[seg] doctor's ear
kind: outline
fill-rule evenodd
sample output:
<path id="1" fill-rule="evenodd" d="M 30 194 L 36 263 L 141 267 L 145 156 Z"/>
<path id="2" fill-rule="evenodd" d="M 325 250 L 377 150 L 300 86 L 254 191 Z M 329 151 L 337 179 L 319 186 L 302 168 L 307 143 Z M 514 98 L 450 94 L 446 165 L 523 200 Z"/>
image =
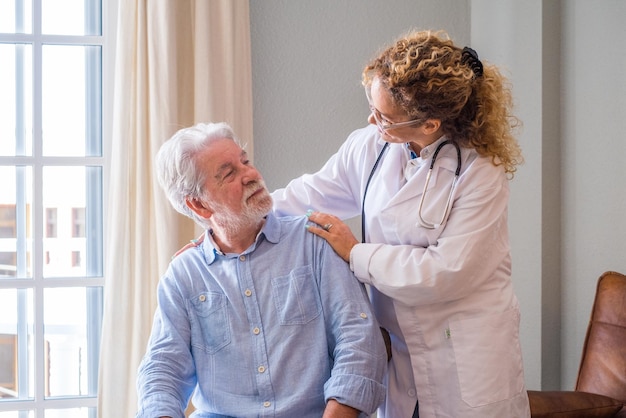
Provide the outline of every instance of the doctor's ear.
<path id="1" fill-rule="evenodd" d="M 196 214 L 203 218 L 209 218 L 212 214 L 212 212 L 201 199 L 193 197 L 188 197 L 185 202 L 188 207 Z"/>
<path id="2" fill-rule="evenodd" d="M 422 126 L 423 133 L 426 135 L 429 135 L 434 133 L 439 130 L 439 129 L 441 125 L 441 120 L 437 119 L 427 119 Z"/>

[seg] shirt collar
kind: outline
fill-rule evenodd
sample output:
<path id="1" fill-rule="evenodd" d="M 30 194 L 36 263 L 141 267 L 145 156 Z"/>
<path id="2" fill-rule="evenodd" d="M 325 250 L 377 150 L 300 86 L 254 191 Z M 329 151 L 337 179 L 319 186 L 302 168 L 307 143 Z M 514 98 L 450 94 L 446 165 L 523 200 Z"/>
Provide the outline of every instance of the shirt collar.
<path id="1" fill-rule="evenodd" d="M 427 160 L 435 151 L 439 144 L 447 140 L 447 136 L 443 135 L 439 139 L 432 143 L 422 149 L 420 153 L 420 157 L 424 160 Z"/>
<path id="2" fill-rule="evenodd" d="M 253 251 L 261 240 L 265 239 L 269 242 L 274 243 L 278 243 L 280 238 L 280 224 L 273 213 L 270 212 L 266 217 L 266 221 L 260 232 L 258 234 L 254 243 L 243 253 L 248 253 Z M 219 248 L 212 236 L 212 230 L 206 230 L 204 238 L 202 248 L 207 264 L 212 264 L 218 256 L 227 256 Z"/>

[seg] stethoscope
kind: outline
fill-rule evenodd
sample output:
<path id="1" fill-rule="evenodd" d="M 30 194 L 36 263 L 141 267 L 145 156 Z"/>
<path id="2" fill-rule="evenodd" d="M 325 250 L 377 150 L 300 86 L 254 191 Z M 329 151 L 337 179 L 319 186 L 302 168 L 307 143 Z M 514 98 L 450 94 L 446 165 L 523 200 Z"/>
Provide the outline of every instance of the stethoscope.
<path id="1" fill-rule="evenodd" d="M 418 222 L 420 226 L 429 229 L 434 229 L 440 226 L 447 218 L 451 209 L 452 203 L 452 199 L 457 182 L 461 169 L 461 153 L 459 145 L 455 142 L 451 140 L 447 140 L 440 143 L 435 150 L 430 165 L 425 182 L 423 192 L 418 207 Z M 455 175 L 451 184 L 444 212 L 439 222 L 433 223 L 427 221 L 423 218 L 422 213 L 424 202 L 434 165 L 439 152 L 446 144 L 451 144 L 456 148 L 457 158 L 457 167 L 455 171 Z M 362 242 L 365 242 L 365 201 L 370 182 L 375 172 L 379 165 L 383 155 L 389 146 L 387 141 L 378 155 L 367 180 L 362 201 L 361 225 L 362 233 Z"/>

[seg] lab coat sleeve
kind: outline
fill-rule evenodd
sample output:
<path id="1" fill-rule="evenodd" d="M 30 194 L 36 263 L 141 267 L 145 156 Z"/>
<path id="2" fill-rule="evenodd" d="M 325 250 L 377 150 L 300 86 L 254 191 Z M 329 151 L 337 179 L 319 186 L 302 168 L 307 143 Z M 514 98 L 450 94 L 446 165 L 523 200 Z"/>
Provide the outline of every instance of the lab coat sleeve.
<path id="1" fill-rule="evenodd" d="M 375 287 L 382 293 L 405 305 L 414 306 L 451 301 L 466 297 L 492 278 L 497 269 L 505 269 L 504 275 L 510 275 L 510 253 L 507 223 L 508 180 L 500 168 L 484 163 L 480 167 L 469 170 L 469 174 L 459 186 L 448 221 L 439 232 L 435 230 L 427 233 L 440 234 L 431 245 L 425 247 L 414 245 L 391 245 L 383 243 L 372 243 L 358 244 L 351 250 L 350 265 L 360 281 Z M 405 228 L 412 228 L 408 222 Z M 401 224 L 395 228 L 403 228 Z"/>
<path id="2" fill-rule="evenodd" d="M 335 154 L 329 159 L 319 171 L 314 174 L 305 174 L 289 182 L 287 186 L 273 192 L 274 211 L 279 215 L 303 215 L 310 209 L 330 213 L 342 219 L 348 219 L 360 214 L 362 189 L 364 183 L 363 176 L 367 177 L 365 167 L 370 167 L 375 159 L 378 151 L 382 146 L 377 141 L 374 128 L 368 127 L 354 131 Z"/>

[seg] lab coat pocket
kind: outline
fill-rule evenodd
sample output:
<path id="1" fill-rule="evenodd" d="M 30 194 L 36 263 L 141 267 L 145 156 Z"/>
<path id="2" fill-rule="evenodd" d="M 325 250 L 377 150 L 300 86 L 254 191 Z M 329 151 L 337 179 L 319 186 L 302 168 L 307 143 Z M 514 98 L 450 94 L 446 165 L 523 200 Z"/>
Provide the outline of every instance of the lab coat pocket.
<path id="1" fill-rule="evenodd" d="M 458 376 L 462 399 L 471 407 L 477 407 L 512 398 L 519 394 L 524 388 L 523 370 L 519 337 L 519 320 L 520 316 L 518 308 L 501 313 L 452 321 L 450 325 L 450 337 L 453 343 L 457 366 Z"/>
<path id="2" fill-rule="evenodd" d="M 272 279 L 272 291 L 276 309 L 279 317 L 281 325 L 301 325 L 309 322 L 321 314 L 321 303 L 316 281 L 311 266 L 307 265 L 295 269 L 285 276 L 279 277 Z"/>
<path id="3" fill-rule="evenodd" d="M 196 340 L 192 339 L 191 344 L 205 351 L 209 354 L 214 354 L 231 342 L 230 326 L 228 317 L 226 296 L 220 293 L 210 292 L 203 292 L 190 300 L 190 320 L 192 328 L 192 335 L 201 335 L 202 339 Z"/>

